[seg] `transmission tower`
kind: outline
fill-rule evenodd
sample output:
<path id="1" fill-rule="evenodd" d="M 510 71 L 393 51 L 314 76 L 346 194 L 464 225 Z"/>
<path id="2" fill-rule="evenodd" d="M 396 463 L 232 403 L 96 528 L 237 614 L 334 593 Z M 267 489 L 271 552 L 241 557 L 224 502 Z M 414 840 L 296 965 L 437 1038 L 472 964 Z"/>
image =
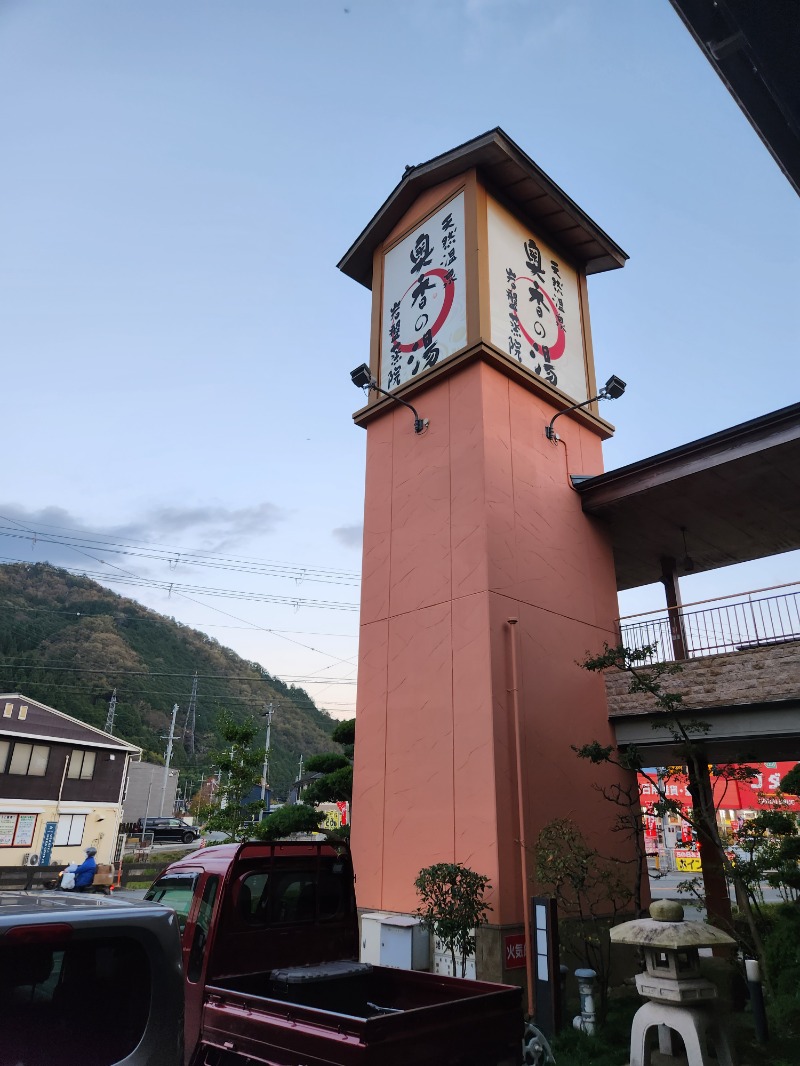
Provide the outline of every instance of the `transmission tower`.
<path id="1" fill-rule="evenodd" d="M 109 734 L 113 734 L 115 715 L 115 709 L 117 701 L 116 692 L 116 687 L 113 691 L 110 699 L 105 727 L 105 731 Z"/>
<path id="2" fill-rule="evenodd" d="M 194 675 L 191 695 L 187 712 L 184 730 L 184 744 L 191 756 L 195 755 L 196 706 L 197 700 L 198 674 L 196 670 Z"/>

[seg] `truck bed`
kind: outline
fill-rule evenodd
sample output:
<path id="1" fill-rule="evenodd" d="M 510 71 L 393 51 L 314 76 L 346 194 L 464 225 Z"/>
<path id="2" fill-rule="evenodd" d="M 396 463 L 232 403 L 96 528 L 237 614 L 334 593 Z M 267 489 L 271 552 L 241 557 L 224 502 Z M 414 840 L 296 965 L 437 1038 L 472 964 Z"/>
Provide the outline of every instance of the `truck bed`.
<path id="1" fill-rule="evenodd" d="M 201 1037 L 204 1053 L 195 1062 L 216 1066 L 239 1063 L 247 1058 L 274 1066 L 422 1066 L 514 1066 L 521 1061 L 522 1019 L 519 988 L 457 979 L 425 973 L 377 967 L 356 967 L 354 972 L 293 983 L 284 970 L 222 980 L 206 988 Z"/>

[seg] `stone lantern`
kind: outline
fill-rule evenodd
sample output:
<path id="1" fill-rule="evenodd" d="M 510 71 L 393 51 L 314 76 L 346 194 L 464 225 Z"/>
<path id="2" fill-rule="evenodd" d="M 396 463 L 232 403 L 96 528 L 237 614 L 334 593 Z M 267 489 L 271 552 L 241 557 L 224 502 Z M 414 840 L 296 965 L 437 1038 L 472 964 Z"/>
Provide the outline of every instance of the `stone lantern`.
<path id="1" fill-rule="evenodd" d="M 630 944 L 644 950 L 646 970 L 636 976 L 637 990 L 647 1000 L 634 1017 L 631 1036 L 630 1066 L 649 1066 L 651 1059 L 648 1037 L 649 1029 L 659 1026 L 659 1050 L 669 1056 L 672 1052 L 672 1032 L 677 1032 L 683 1040 L 689 1066 L 708 1066 L 708 1042 L 714 1046 L 718 1066 L 733 1066 L 732 1050 L 716 1008 L 717 987 L 701 975 L 699 948 L 734 945 L 734 939 L 715 927 L 701 922 L 684 920 L 683 907 L 675 901 L 661 900 L 650 905 L 650 918 L 631 921 L 610 929 L 611 943 Z"/>

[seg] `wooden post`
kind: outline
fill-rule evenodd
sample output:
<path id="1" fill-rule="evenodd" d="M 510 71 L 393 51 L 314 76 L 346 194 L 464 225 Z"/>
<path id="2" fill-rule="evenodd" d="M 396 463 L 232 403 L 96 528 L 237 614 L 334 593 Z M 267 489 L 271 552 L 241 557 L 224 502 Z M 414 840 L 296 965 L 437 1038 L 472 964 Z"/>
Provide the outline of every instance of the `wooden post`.
<path id="1" fill-rule="evenodd" d="M 673 654 L 676 661 L 684 661 L 687 657 L 687 646 L 681 613 L 681 601 L 676 560 L 671 557 L 661 557 L 662 579 L 665 589 Z"/>

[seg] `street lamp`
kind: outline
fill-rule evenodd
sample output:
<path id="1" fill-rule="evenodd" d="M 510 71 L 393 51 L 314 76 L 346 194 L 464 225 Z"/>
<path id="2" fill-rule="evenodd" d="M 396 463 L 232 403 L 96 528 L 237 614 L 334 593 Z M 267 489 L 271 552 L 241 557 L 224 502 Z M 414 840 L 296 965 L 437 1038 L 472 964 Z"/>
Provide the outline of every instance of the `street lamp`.
<path id="1" fill-rule="evenodd" d="M 597 395 L 580 403 L 575 404 L 559 412 L 554 416 L 545 430 L 546 436 L 549 440 L 557 442 L 559 439 L 553 428 L 554 423 L 559 416 L 586 406 L 600 399 L 616 399 L 624 394 L 626 387 L 626 383 L 616 375 L 612 375 Z"/>
<path id="2" fill-rule="evenodd" d="M 411 404 L 380 387 L 372 376 L 369 366 L 365 362 L 351 372 L 351 379 L 356 386 L 361 388 L 368 392 L 372 390 L 387 396 L 410 409 L 414 416 L 414 433 L 421 434 L 429 425 L 429 420 L 420 418 L 417 411 Z"/>

